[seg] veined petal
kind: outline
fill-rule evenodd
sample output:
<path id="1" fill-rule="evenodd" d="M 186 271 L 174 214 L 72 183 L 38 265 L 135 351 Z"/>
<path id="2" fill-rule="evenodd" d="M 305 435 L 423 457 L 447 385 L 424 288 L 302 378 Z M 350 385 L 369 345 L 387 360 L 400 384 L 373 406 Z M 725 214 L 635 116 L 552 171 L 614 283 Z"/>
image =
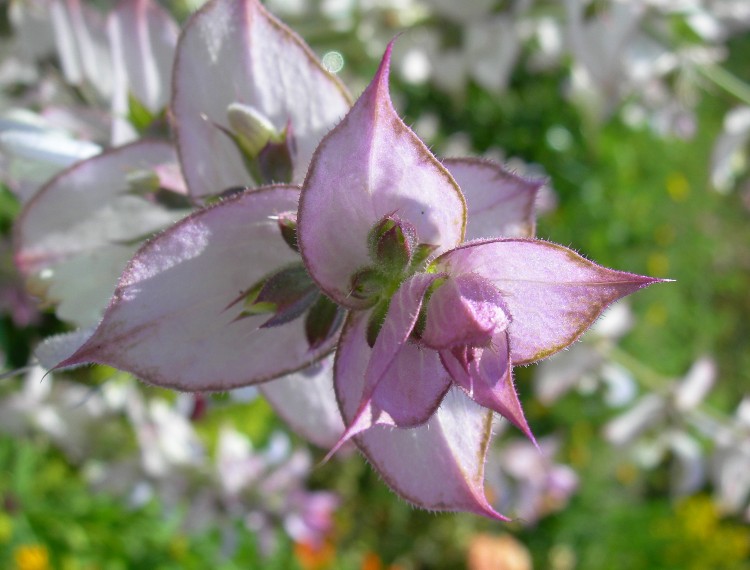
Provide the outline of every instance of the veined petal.
<path id="1" fill-rule="evenodd" d="M 52 303 L 59 304 L 58 315 L 81 326 L 87 326 L 98 322 L 120 274 L 141 241 L 154 232 L 164 228 L 186 214 L 186 210 L 170 210 L 143 197 L 129 193 L 129 175 L 135 172 L 153 170 L 176 161 L 174 150 L 169 144 L 155 141 L 143 141 L 112 150 L 75 164 L 55 177 L 28 202 L 18 219 L 14 230 L 15 262 L 34 293 Z"/>
<path id="2" fill-rule="evenodd" d="M 110 97 L 113 87 L 110 51 L 106 35 L 106 27 L 103 15 L 80 0 L 50 0 L 49 5 L 50 15 L 57 51 L 65 78 L 70 84 L 79 85 L 86 79 L 103 97 Z"/>
<path id="3" fill-rule="evenodd" d="M 436 411 L 451 385 L 451 378 L 443 366 L 436 351 L 407 342 L 397 354 L 373 393 L 372 402 L 373 407 L 381 412 L 384 418 L 377 422 L 402 428 L 414 427 L 424 424 Z"/>
<path id="4" fill-rule="evenodd" d="M 354 308 L 362 306 L 362 302 L 350 296 L 351 275 L 371 262 L 368 251 L 368 232 L 387 215 L 394 215 L 415 227 L 418 242 L 435 245 L 437 254 L 457 245 L 463 238 L 465 222 L 465 207 L 463 196 L 452 177 L 411 130 L 401 121 L 393 107 L 388 90 L 389 65 L 391 49 L 390 45 L 373 80 L 345 118 L 321 143 L 313 158 L 303 187 L 298 220 L 298 234 L 301 251 L 309 271 L 321 288 L 339 304 Z"/>
<path id="5" fill-rule="evenodd" d="M 296 208 L 299 192 L 295 186 L 272 186 L 244 193 L 193 214 L 145 244 L 128 265 L 100 325 L 90 339 L 72 356 L 61 363 L 61 367 L 87 362 L 106 364 L 131 372 L 149 383 L 185 390 L 223 390 L 264 381 L 304 368 L 332 349 L 335 337 L 313 350 L 309 350 L 302 318 L 278 327 L 259 328 L 269 315 L 260 315 L 237 319 L 242 311 L 242 303 L 235 303 L 238 295 L 278 268 L 299 260 L 298 255 L 285 243 L 275 216 Z"/>
<path id="6" fill-rule="evenodd" d="M 114 141 L 128 140 L 123 138 L 132 128 L 126 120 L 129 113 L 129 96 L 133 97 L 151 113 L 156 114 L 166 107 L 169 99 L 172 69 L 179 28 L 169 13 L 152 0 L 123 0 L 111 14 L 108 29 L 113 58 L 114 91 L 112 104 L 115 124 L 113 136 Z"/>
<path id="7" fill-rule="evenodd" d="M 300 436 L 323 448 L 330 448 L 337 442 L 345 428 L 337 404 L 333 388 L 333 357 L 331 356 L 299 371 L 259 385 L 258 389 L 270 403 L 279 416 Z"/>
<path id="8" fill-rule="evenodd" d="M 8 185 L 22 202 L 28 201 L 45 184 L 56 174 L 77 161 L 89 158 L 101 152 L 101 147 L 91 142 L 75 140 L 62 134 L 18 124 L 18 129 L 13 125 L 7 130 L 0 129 L 0 153 L 3 159 L 3 170 L 0 174 L 4 183 Z"/>
<path id="9" fill-rule="evenodd" d="M 443 160 L 443 164 L 453 176 L 460 187 L 466 199 L 467 207 L 467 217 L 466 240 L 495 237 L 534 237 L 535 221 L 534 204 L 537 193 L 543 184 L 542 180 L 527 179 L 508 171 L 500 165 L 488 160 L 473 158 L 452 158 Z"/>
<path id="10" fill-rule="evenodd" d="M 422 424 L 432 416 L 450 385 L 450 377 L 441 364 L 437 352 L 408 343 L 408 339 L 416 323 L 426 290 L 440 276 L 433 274 L 416 274 L 403 283 L 392 299 L 384 322 L 372 350 L 368 346 L 366 335 L 359 337 L 351 335 L 341 341 L 349 344 L 347 351 L 367 354 L 367 366 L 364 372 L 364 384 L 357 413 L 338 443 L 328 455 L 333 454 L 339 446 L 352 437 L 378 424 L 411 427 Z M 345 397 L 338 392 L 349 391 L 359 383 L 351 376 L 363 373 L 359 369 L 340 365 L 335 368 L 334 386 L 340 400 Z M 369 321 L 369 314 L 358 312 L 352 319 Z"/>
<path id="11" fill-rule="evenodd" d="M 179 28 L 169 13 L 151 0 L 126 0 L 120 3 L 110 16 L 109 30 L 114 53 L 115 67 L 121 67 L 127 81 L 126 86 L 134 97 L 151 112 L 156 113 L 166 107 L 169 99 L 169 84 Z"/>
<path id="12" fill-rule="evenodd" d="M 58 167 L 66 167 L 77 161 L 92 157 L 100 153 L 102 149 L 99 145 L 88 141 L 77 140 L 58 133 L 31 130 L 11 129 L 0 134 L 0 147 L 7 156 L 31 162 L 37 167 L 46 164 Z"/>
<path id="13" fill-rule="evenodd" d="M 359 351 L 368 355 L 364 388 L 357 412 L 338 442 L 328 453 L 328 457 L 334 454 L 340 446 L 357 434 L 369 429 L 375 425 L 389 425 L 401 427 L 413 427 L 425 423 L 434 413 L 450 385 L 450 377 L 441 364 L 437 352 L 409 343 L 408 339 L 417 321 L 423 297 L 428 288 L 439 276 L 434 274 L 417 273 L 404 282 L 393 297 L 374 346 L 370 349 L 366 336 L 360 338 L 348 337 L 346 341 L 357 346 L 349 350 Z M 363 374 L 358 368 L 348 369 L 343 361 L 334 371 L 334 386 L 336 390 L 347 390 L 356 383 L 350 376 Z M 371 315 L 359 312 L 351 318 L 369 321 Z"/>
<path id="14" fill-rule="evenodd" d="M 416 323 L 424 296 L 428 287 L 440 276 L 436 274 L 422 274 L 418 273 L 406 280 L 392 297 L 386 317 L 373 348 L 365 374 L 365 396 L 371 395 L 377 386 L 383 379 L 394 360 L 406 343 Z"/>
<path id="15" fill-rule="evenodd" d="M 596 319 L 609 304 L 622 297 L 661 280 L 605 268 L 587 260 L 568 248 L 539 240 L 517 239 L 505 239 L 466 244 L 447 253 L 437 260 L 436 268 L 449 274 L 474 273 L 491 281 L 499 290 L 508 308 L 512 321 L 508 328 L 511 361 L 515 365 L 530 363 L 555 353 L 574 342 Z"/>
<path id="16" fill-rule="evenodd" d="M 227 126 L 227 109 L 231 103 L 245 104 L 262 113 L 280 132 L 290 123 L 296 147 L 293 181 L 301 181 L 314 150 L 322 137 L 346 112 L 350 105 L 349 95 L 337 79 L 325 70 L 310 50 L 296 34 L 269 14 L 257 0 L 213 0 L 200 9 L 186 24 L 178 45 L 173 81 L 172 108 L 179 154 L 191 193 L 196 196 L 210 195 L 231 187 L 254 184 L 235 145 L 215 125 Z"/>
<path id="17" fill-rule="evenodd" d="M 495 332 L 507 329 L 509 318 L 505 304 L 497 288 L 488 280 L 473 273 L 466 273 L 445 278 L 431 296 L 426 308 L 426 318 L 424 330 L 421 337 L 423 343 L 434 349 L 442 349 L 468 345 L 473 346 L 488 346 Z"/>
<path id="18" fill-rule="evenodd" d="M 448 511 L 467 511 L 502 520 L 508 520 L 491 508 L 484 494 L 484 463 L 491 436 L 492 413 L 475 404 L 458 388 L 449 390 L 437 411 L 425 425 L 410 429 L 376 426 L 354 438 L 359 447 L 393 491 L 406 500 L 424 509 Z M 337 386 L 337 398 L 346 423 L 351 423 L 357 412 L 364 386 L 364 378 L 370 355 L 366 343 L 362 346 L 358 340 L 366 336 L 367 318 L 349 316 L 336 357 L 336 369 L 348 370 L 346 389 Z"/>
<path id="19" fill-rule="evenodd" d="M 90 327 L 76 330 L 72 332 L 55 335 L 45 338 L 34 350 L 34 356 L 37 360 L 40 366 L 46 370 L 50 370 L 63 360 L 69 357 L 78 350 L 93 333 L 96 327 Z"/>
<path id="20" fill-rule="evenodd" d="M 484 348 L 466 348 L 464 353 L 448 350 L 440 351 L 441 360 L 455 382 L 464 389 L 477 404 L 497 412 L 517 427 L 536 445 L 535 439 L 526 420 L 513 383 L 507 331 L 501 330 L 494 335 L 491 346 Z"/>

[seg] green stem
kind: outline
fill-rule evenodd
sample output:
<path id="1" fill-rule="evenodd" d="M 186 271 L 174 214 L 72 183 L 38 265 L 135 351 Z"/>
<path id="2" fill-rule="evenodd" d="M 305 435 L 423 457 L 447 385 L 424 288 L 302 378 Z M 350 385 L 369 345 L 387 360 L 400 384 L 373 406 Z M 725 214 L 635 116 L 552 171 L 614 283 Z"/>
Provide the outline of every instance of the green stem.
<path id="1" fill-rule="evenodd" d="M 657 393 L 664 395 L 668 393 L 669 385 L 675 379 L 664 376 L 654 371 L 640 361 L 617 346 L 612 346 L 604 351 L 604 357 L 608 356 L 611 360 L 628 368 L 634 372 L 635 379 L 640 383 L 642 387 Z M 731 421 L 727 413 L 716 409 L 702 401 L 692 413 L 702 414 L 714 421 L 721 424 L 726 424 Z"/>
<path id="2" fill-rule="evenodd" d="M 671 379 L 656 372 L 617 346 L 612 346 L 607 349 L 607 354 L 613 361 L 618 363 L 633 371 L 636 379 L 643 387 L 659 393 L 664 392 L 671 380 Z"/>
<path id="3" fill-rule="evenodd" d="M 737 77 L 722 67 L 717 65 L 707 65 L 705 66 L 698 66 L 697 69 L 708 79 L 718 86 L 744 103 L 750 106 L 750 85 Z"/>

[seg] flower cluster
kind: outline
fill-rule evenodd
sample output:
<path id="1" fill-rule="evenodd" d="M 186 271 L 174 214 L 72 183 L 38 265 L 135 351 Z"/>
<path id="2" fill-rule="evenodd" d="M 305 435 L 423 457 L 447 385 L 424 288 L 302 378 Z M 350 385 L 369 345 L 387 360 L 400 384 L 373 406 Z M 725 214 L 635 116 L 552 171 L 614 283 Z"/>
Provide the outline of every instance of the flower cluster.
<path id="1" fill-rule="evenodd" d="M 176 44 L 169 105 L 174 140 L 141 140 L 103 152 L 60 173 L 30 199 L 16 227 L 16 262 L 36 291 L 59 305 L 58 314 L 90 328 L 49 342 L 37 353 L 43 364 L 58 369 L 97 362 L 130 372 L 145 382 L 186 391 L 226 390 L 256 384 L 296 431 L 333 451 L 352 438 L 394 491 L 420 507 L 436 510 L 464 510 L 503 520 L 484 495 L 484 468 L 495 412 L 533 439 L 513 382 L 513 366 L 536 362 L 572 344 L 612 302 L 659 280 L 600 267 L 565 247 L 534 238 L 534 199 L 542 181 L 524 179 L 493 163 L 471 159 L 438 160 L 397 115 L 389 94 L 390 43 L 370 84 L 353 104 L 345 88 L 314 57 L 299 37 L 271 16 L 256 0 L 211 0 L 187 22 Z M 165 78 L 149 34 L 135 47 L 145 53 L 154 77 Z M 133 0 L 134 15 L 120 24 L 144 30 L 148 1 Z M 143 108 L 131 98 L 128 109 L 132 120 Z M 144 111 L 149 126 L 158 118 Z"/>
<path id="2" fill-rule="evenodd" d="M 190 414 L 194 411 L 193 396 L 185 394 L 173 402 L 157 396 L 144 396 L 133 380 L 121 374 L 94 391 L 82 385 L 49 376 L 40 367 L 33 367 L 24 378 L 21 390 L 0 400 L 0 432 L 19 437 L 42 433 L 58 446 L 70 461 L 80 466 L 88 482 L 94 490 L 120 496 L 131 506 L 140 506 L 156 496 L 167 510 L 178 509 L 187 504 L 191 505 L 183 524 L 188 532 L 200 532 L 214 524 L 232 530 L 238 520 L 254 531 L 264 552 L 272 552 L 280 525 L 289 537 L 297 543 L 316 548 L 327 538 L 333 527 L 332 514 L 339 502 L 338 497 L 330 492 L 306 490 L 305 482 L 313 465 L 311 454 L 305 449 L 292 449 L 288 435 L 273 431 L 265 448 L 254 449 L 247 436 L 226 422 L 221 428 L 214 460 L 203 443 Z"/>

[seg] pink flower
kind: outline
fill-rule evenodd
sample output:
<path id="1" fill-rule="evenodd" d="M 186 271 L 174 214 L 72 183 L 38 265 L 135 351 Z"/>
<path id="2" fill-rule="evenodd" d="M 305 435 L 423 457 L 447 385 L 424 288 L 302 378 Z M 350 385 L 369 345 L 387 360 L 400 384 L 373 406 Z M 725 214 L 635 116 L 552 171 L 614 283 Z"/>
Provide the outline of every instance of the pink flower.
<path id="1" fill-rule="evenodd" d="M 374 79 L 343 121 L 322 141 L 313 158 L 300 199 L 298 241 L 308 271 L 323 292 L 350 311 L 337 351 L 333 383 L 344 419 L 349 425 L 340 443 L 360 433 L 359 446 L 398 492 L 427 508 L 462 508 L 500 518 L 486 502 L 481 484 L 481 468 L 489 434 L 489 422 L 470 422 L 449 410 L 462 405 L 464 413 L 481 419 L 485 408 L 500 413 L 532 438 L 512 383 L 512 364 L 530 364 L 572 344 L 611 302 L 659 280 L 599 267 L 564 247 L 539 240 L 499 238 L 462 243 L 466 224 L 466 204 L 463 194 L 447 170 L 397 116 L 388 93 L 389 48 Z M 468 449 L 481 458 L 474 466 L 473 479 L 461 468 L 463 488 L 447 490 Z M 430 440 L 440 428 L 462 430 L 464 449 Z M 371 429 L 378 425 L 410 429 Z M 428 470 L 419 477 L 414 471 L 422 466 Z M 455 472 L 440 472 L 447 464 Z"/>
<path id="2" fill-rule="evenodd" d="M 189 191 L 198 198 L 238 184 L 266 181 L 262 151 L 271 148 L 289 181 L 300 180 L 311 155 L 303 187 L 274 185 L 243 192 L 190 215 L 145 244 L 128 264 L 97 330 L 60 367 L 96 362 L 126 370 L 153 384 L 191 391 L 223 390 L 277 379 L 276 407 L 302 432 L 331 433 L 326 367 L 308 377 L 301 371 L 338 348 L 333 370 L 336 399 L 348 428 L 337 446 L 352 437 L 393 490 L 424 509 L 469 511 L 502 519 L 483 495 L 484 464 L 495 410 L 531 436 L 512 382 L 512 365 L 530 363 L 570 345 L 611 302 L 657 280 L 602 268 L 563 247 L 533 239 L 533 198 L 540 184 L 520 179 L 489 163 L 467 160 L 438 161 L 395 113 L 388 92 L 389 48 L 371 85 L 313 153 L 315 143 L 332 121 L 331 99 L 338 113 L 348 99 L 337 83 L 330 81 L 301 42 L 253 1 L 214 0 L 191 20 L 178 45 L 173 112 L 178 119 L 178 150 Z M 229 47 L 259 45 L 281 56 L 288 67 L 263 56 L 263 49 L 237 50 Z M 308 80 L 309 94 L 287 89 L 300 75 Z M 230 89 L 212 89 L 221 78 L 230 78 Z M 211 71 L 201 82 L 189 80 L 203 68 Z M 327 417 L 322 423 L 306 417 L 312 410 Z M 339 340 L 338 326 L 346 310 L 348 315 Z M 463 243 L 488 234 L 499 237 Z"/>

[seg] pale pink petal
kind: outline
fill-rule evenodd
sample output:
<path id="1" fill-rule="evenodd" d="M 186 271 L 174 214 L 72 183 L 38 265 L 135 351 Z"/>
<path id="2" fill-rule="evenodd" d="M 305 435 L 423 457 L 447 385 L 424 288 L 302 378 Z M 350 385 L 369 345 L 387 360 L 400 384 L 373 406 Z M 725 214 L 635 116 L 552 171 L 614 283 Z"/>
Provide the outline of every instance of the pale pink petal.
<path id="1" fill-rule="evenodd" d="M 338 80 L 324 69 L 310 50 L 296 34 L 269 14 L 257 0 L 213 0 L 205 5 L 187 22 L 179 42 L 174 74 L 172 107 L 179 153 L 191 194 L 198 196 L 214 194 L 231 187 L 256 184 L 249 175 L 235 146 L 215 125 L 227 126 L 227 108 L 232 102 L 250 106 L 263 115 L 281 132 L 289 122 L 293 131 L 297 151 L 294 160 L 294 181 L 301 182 L 313 152 L 323 135 L 344 116 L 350 104 L 349 96 Z"/>
<path id="2" fill-rule="evenodd" d="M 524 178 L 505 169 L 500 165 L 488 160 L 472 158 L 443 159 L 443 164 L 453 176 L 464 194 L 467 205 L 467 217 L 466 240 L 494 237 L 533 237 L 535 229 L 534 201 L 543 181 Z"/>
<path id="3" fill-rule="evenodd" d="M 491 435 L 492 413 L 476 405 L 459 389 L 454 388 L 448 391 L 435 415 L 423 426 L 409 429 L 377 426 L 355 437 L 356 442 L 373 466 L 396 493 L 406 500 L 425 509 L 447 511 L 467 511 L 502 520 L 507 519 L 492 509 L 484 494 L 484 463 Z M 350 370 L 349 385 L 337 394 L 345 421 L 351 422 L 358 409 L 364 385 L 364 375 L 370 358 L 358 340 L 364 337 L 367 324 L 366 318 L 351 318 L 342 335 L 342 341 L 336 355 L 336 368 Z"/>
<path id="4" fill-rule="evenodd" d="M 393 214 L 416 228 L 418 242 L 437 246 L 437 254 L 457 245 L 463 237 L 465 221 L 463 196 L 452 178 L 414 133 L 401 121 L 393 107 L 388 90 L 390 51 L 389 47 L 373 80 L 347 116 L 323 141 L 316 152 L 304 184 L 299 213 L 299 240 L 302 253 L 311 274 L 325 292 L 338 303 L 348 307 L 358 307 L 358 301 L 350 296 L 351 277 L 358 269 L 373 262 L 368 257 L 368 231 L 385 216 Z"/>
<path id="5" fill-rule="evenodd" d="M 152 171 L 157 175 L 160 187 L 175 193 L 183 195 L 187 195 L 188 191 L 178 163 L 174 162 L 157 165 Z"/>
<path id="6" fill-rule="evenodd" d="M 331 350 L 335 337 L 314 350 L 309 350 L 302 318 L 278 327 L 260 328 L 269 315 L 259 315 L 237 319 L 243 309 L 243 303 L 233 303 L 241 293 L 278 268 L 300 261 L 299 257 L 282 238 L 275 216 L 296 208 L 299 192 L 295 186 L 273 186 L 242 194 L 191 215 L 145 244 L 128 265 L 101 323 L 93 335 L 73 356 L 61 363 L 63 367 L 85 362 L 106 364 L 131 372 L 149 383 L 185 390 L 223 390 L 268 380 L 306 367 Z"/>
<path id="7" fill-rule="evenodd" d="M 506 239 L 466 244 L 447 253 L 438 260 L 437 269 L 450 274 L 475 273 L 489 280 L 498 288 L 507 307 L 512 321 L 508 328 L 512 365 L 526 364 L 553 354 L 574 342 L 596 319 L 611 302 L 661 280 L 604 268 L 585 259 L 573 251 L 562 246 L 538 240 Z"/>
<path id="8" fill-rule="evenodd" d="M 490 281 L 472 273 L 447 277 L 433 293 L 427 306 L 425 327 L 421 337 L 423 343 L 434 349 L 442 349 L 468 345 L 475 346 L 487 346 L 495 333 L 506 329 L 509 323 L 506 307 L 499 292 Z"/>
<path id="9" fill-rule="evenodd" d="M 423 424 L 432 416 L 447 392 L 451 384 L 451 379 L 441 362 L 437 352 L 408 342 L 402 348 L 394 359 L 373 395 L 373 406 L 385 415 L 381 423 L 402 427 L 413 427 Z"/>
<path id="10" fill-rule="evenodd" d="M 50 303 L 59 304 L 58 315 L 84 327 L 97 323 L 127 261 L 145 238 L 185 215 L 185 210 L 170 210 L 145 198 L 128 192 L 130 185 L 129 177 L 135 173 L 153 170 L 176 161 L 174 150 L 167 142 L 143 141 L 112 150 L 75 164 L 55 177 L 28 202 L 17 220 L 14 237 L 16 263 L 33 293 Z"/>
<path id="11" fill-rule="evenodd" d="M 333 357 L 329 357 L 302 370 L 259 385 L 258 389 L 269 402 L 279 415 L 298 435 L 323 448 L 331 448 L 338 440 L 345 427 L 341 418 L 333 388 Z"/>
<path id="12" fill-rule="evenodd" d="M 50 370 L 55 367 L 58 363 L 68 358 L 80 348 L 90 337 L 93 334 L 95 327 L 90 327 L 67 333 L 46 337 L 34 350 L 34 355 L 40 366 L 46 370 Z"/>
<path id="13" fill-rule="evenodd" d="M 111 14 L 108 29 L 113 58 L 114 89 L 113 100 L 113 117 L 115 124 L 113 131 L 122 130 L 122 134 L 112 133 L 115 143 L 125 141 L 124 136 L 128 130 L 129 96 L 133 97 L 153 114 L 157 114 L 165 108 L 169 100 L 172 69 L 179 28 L 169 13 L 152 0 L 122 0 Z"/>
<path id="14" fill-rule="evenodd" d="M 365 375 L 365 396 L 369 397 L 387 373 L 394 360 L 406 343 L 416 323 L 426 290 L 439 276 L 435 274 L 422 274 L 418 273 L 406 280 L 399 288 L 391 299 L 385 320 L 375 342 Z M 359 341 L 366 341 L 364 337 Z"/>
<path id="15" fill-rule="evenodd" d="M 536 442 L 526 420 L 513 382 L 507 332 L 503 330 L 494 335 L 491 346 L 483 349 L 466 349 L 473 352 L 475 358 L 459 359 L 454 351 L 448 350 L 440 351 L 440 357 L 445 367 L 450 373 L 454 381 L 463 388 L 476 403 L 497 412 L 521 430 L 532 442 Z"/>
<path id="16" fill-rule="evenodd" d="M 391 300 L 386 317 L 373 348 L 369 348 L 366 337 L 349 336 L 345 341 L 352 344 L 347 350 L 360 351 L 368 355 L 368 364 L 365 373 L 365 382 L 358 411 L 336 446 L 329 453 L 329 457 L 348 439 L 378 424 L 412 427 L 422 424 L 434 413 L 450 384 L 450 377 L 443 368 L 437 353 L 407 342 L 416 323 L 426 289 L 440 276 L 433 274 L 416 274 L 402 284 Z M 359 370 L 339 366 L 335 370 L 334 386 L 337 394 L 357 385 L 357 379 L 352 379 L 351 374 L 361 374 Z M 369 320 L 369 313 L 359 312 L 354 319 Z"/>

